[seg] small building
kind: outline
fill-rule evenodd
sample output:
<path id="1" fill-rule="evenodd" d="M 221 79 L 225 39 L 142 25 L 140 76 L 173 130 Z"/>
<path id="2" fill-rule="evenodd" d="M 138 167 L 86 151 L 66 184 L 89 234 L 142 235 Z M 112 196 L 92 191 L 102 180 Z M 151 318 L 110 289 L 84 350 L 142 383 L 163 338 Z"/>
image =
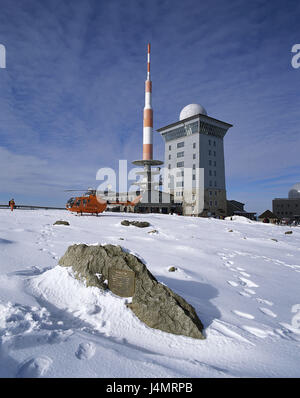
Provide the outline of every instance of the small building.
<path id="1" fill-rule="evenodd" d="M 288 198 L 275 198 L 272 202 L 273 212 L 277 217 L 281 219 L 283 218 L 291 220 L 300 220 L 300 182 L 291 187 L 290 192 L 289 190 Z"/>
<path id="2" fill-rule="evenodd" d="M 247 212 L 244 208 L 245 204 L 244 203 L 233 200 L 227 200 L 227 216 L 232 216 L 236 215 L 241 216 L 248 218 L 252 220 L 256 220 L 256 212 Z"/>
<path id="3" fill-rule="evenodd" d="M 269 220 L 265 222 L 268 222 L 274 223 L 276 222 L 278 218 L 274 213 L 269 210 L 267 210 L 264 212 L 259 216 L 258 217 L 259 221 Z"/>

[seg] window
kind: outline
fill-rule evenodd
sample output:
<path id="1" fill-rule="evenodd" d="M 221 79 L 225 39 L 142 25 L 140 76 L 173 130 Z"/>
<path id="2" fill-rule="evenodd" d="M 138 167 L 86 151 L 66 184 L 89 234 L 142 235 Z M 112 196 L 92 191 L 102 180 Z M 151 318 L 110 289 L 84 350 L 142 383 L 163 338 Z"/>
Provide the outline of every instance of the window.
<path id="1" fill-rule="evenodd" d="M 196 143 L 193 143 L 193 149 L 197 148 L 196 147 Z"/>
<path id="2" fill-rule="evenodd" d="M 193 169 L 194 171 L 196 169 L 196 165 L 194 163 L 192 167 Z"/>
<path id="3" fill-rule="evenodd" d="M 214 202 L 215 204 L 216 207 L 218 203 L 217 201 Z"/>
<path id="4" fill-rule="evenodd" d="M 213 146 L 216 146 L 216 141 L 213 141 Z"/>
<path id="5" fill-rule="evenodd" d="M 216 161 L 214 161 L 214 166 L 216 166 Z"/>
<path id="6" fill-rule="evenodd" d="M 215 191 L 215 196 L 217 196 L 217 191 Z"/>
<path id="7" fill-rule="evenodd" d="M 192 194 L 192 200 L 195 200 L 195 194 Z"/>
<path id="8" fill-rule="evenodd" d="M 209 170 L 209 176 L 212 176 L 212 172 L 213 171 Z"/>
<path id="9" fill-rule="evenodd" d="M 213 165 L 212 164 L 212 161 L 210 159 L 209 161 L 209 166 Z"/>
<path id="10" fill-rule="evenodd" d="M 209 195 L 212 196 L 212 191 L 209 191 Z"/>
<path id="11" fill-rule="evenodd" d="M 214 176 L 216 176 L 216 171 L 214 171 Z"/>
<path id="12" fill-rule="evenodd" d="M 183 196 L 183 192 L 182 191 L 178 192 L 177 190 L 176 195 L 177 196 Z"/>
<path id="13" fill-rule="evenodd" d="M 171 150 L 171 145 L 169 145 L 169 150 Z"/>
<path id="14" fill-rule="evenodd" d="M 214 151 L 214 156 L 216 156 L 216 151 Z"/>
<path id="15" fill-rule="evenodd" d="M 184 186 L 184 182 L 182 181 L 180 181 L 176 183 L 176 187 L 183 187 Z"/>
<path id="16" fill-rule="evenodd" d="M 212 201 L 209 201 L 209 205 L 212 206 Z"/>
<path id="17" fill-rule="evenodd" d="M 209 145 L 211 145 L 211 140 L 209 138 Z"/>
<path id="18" fill-rule="evenodd" d="M 179 177 L 184 176 L 184 170 L 182 170 L 176 173 L 176 177 Z"/>
<path id="19" fill-rule="evenodd" d="M 196 180 L 196 175 L 194 173 L 192 179 L 195 180 Z"/>
<path id="20" fill-rule="evenodd" d="M 184 146 L 184 142 L 181 142 L 177 143 L 177 148 L 185 147 Z"/>
<path id="21" fill-rule="evenodd" d="M 171 169 L 171 165 L 169 163 L 168 165 L 168 169 Z"/>
<path id="22" fill-rule="evenodd" d="M 211 156 L 211 150 L 209 150 L 209 156 Z"/>
<path id="23" fill-rule="evenodd" d="M 177 153 L 177 158 L 184 157 L 184 151 L 180 152 Z"/>
<path id="24" fill-rule="evenodd" d="M 169 154 L 169 160 L 171 160 L 171 154 Z"/>
<path id="25" fill-rule="evenodd" d="M 193 159 L 196 159 L 196 154 L 193 154 Z"/>
<path id="26" fill-rule="evenodd" d="M 214 185 L 216 188 L 217 186 L 217 182 L 215 180 Z"/>
<path id="27" fill-rule="evenodd" d="M 209 185 L 211 188 L 212 184 L 212 181 L 209 181 Z"/>
<path id="28" fill-rule="evenodd" d="M 184 162 L 182 161 L 183 162 L 178 162 L 177 165 L 177 167 L 184 167 Z"/>

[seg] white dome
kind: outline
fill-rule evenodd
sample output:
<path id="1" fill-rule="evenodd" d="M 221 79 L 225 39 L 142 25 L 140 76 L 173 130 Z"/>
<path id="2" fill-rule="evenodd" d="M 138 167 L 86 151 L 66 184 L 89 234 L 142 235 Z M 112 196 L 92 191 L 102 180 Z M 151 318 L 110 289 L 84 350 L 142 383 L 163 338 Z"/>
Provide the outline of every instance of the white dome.
<path id="1" fill-rule="evenodd" d="M 193 116 L 200 114 L 207 115 L 207 113 L 204 107 L 198 104 L 189 104 L 182 109 L 180 113 L 179 120 L 182 120 L 187 118 Z"/>
<path id="2" fill-rule="evenodd" d="M 297 184 L 293 185 L 289 192 L 288 197 L 289 195 L 289 199 L 294 199 L 299 198 L 300 200 L 300 183 L 295 183 Z"/>

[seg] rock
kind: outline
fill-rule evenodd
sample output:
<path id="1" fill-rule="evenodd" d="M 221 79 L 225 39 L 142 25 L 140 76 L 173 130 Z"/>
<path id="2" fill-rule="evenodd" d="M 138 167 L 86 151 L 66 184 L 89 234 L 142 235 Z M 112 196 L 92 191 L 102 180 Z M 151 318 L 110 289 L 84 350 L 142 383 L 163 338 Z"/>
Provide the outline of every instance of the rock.
<path id="1" fill-rule="evenodd" d="M 170 272 L 174 272 L 178 269 L 177 268 L 173 266 L 171 267 L 170 267 L 168 271 Z"/>
<path id="2" fill-rule="evenodd" d="M 68 267 L 72 266 L 77 278 L 86 281 L 86 286 L 96 286 L 102 289 L 108 288 L 104 282 L 109 279 L 109 274 L 116 271 L 120 272 L 134 273 L 135 283 L 134 292 L 131 303 L 127 305 L 140 320 L 150 327 L 156 329 L 166 332 L 201 339 L 205 338 L 202 332 L 203 326 L 196 313 L 195 309 L 182 298 L 166 286 L 158 282 L 139 258 L 123 250 L 120 246 L 108 245 L 89 246 L 82 244 L 70 246 L 67 250 L 63 257 L 59 261 L 59 265 Z"/>
<path id="3" fill-rule="evenodd" d="M 156 230 L 152 230 L 147 233 L 152 234 L 153 233 L 154 234 L 158 234 L 158 231 Z"/>
<path id="4" fill-rule="evenodd" d="M 294 232 L 292 231 L 286 231 L 285 234 L 292 234 Z"/>
<path id="5" fill-rule="evenodd" d="M 131 225 L 133 225 L 137 227 L 142 228 L 149 227 L 150 225 L 150 223 L 148 222 L 133 221 L 132 223 L 131 221 Z"/>
<path id="6" fill-rule="evenodd" d="M 119 240 L 123 240 L 125 239 L 120 237 Z"/>
<path id="7" fill-rule="evenodd" d="M 229 232 L 233 232 L 232 228 L 231 230 L 227 231 Z"/>
<path id="8" fill-rule="evenodd" d="M 69 222 L 61 220 L 59 220 L 57 221 L 52 225 L 70 225 Z"/>
<path id="9" fill-rule="evenodd" d="M 137 227 L 142 228 L 149 227 L 150 225 L 150 223 L 149 222 L 133 221 L 124 220 L 121 222 L 121 226 L 122 225 L 126 226 L 133 225 Z"/>
<path id="10" fill-rule="evenodd" d="M 278 240 L 274 238 L 271 238 L 272 241 L 278 242 Z"/>

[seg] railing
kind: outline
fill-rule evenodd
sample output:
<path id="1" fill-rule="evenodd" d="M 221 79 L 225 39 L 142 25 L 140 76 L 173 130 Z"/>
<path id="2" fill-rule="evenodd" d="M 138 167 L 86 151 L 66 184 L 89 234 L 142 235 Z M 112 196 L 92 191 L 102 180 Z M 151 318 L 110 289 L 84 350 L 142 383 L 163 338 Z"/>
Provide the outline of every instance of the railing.
<path id="1" fill-rule="evenodd" d="M 15 204 L 14 209 L 36 210 L 34 209 L 44 209 L 49 210 L 47 209 L 54 210 L 66 210 L 66 208 L 57 207 L 45 206 L 26 205 L 16 205 Z M 9 205 L 1 204 L 0 205 L 0 209 L 9 209 L 10 207 Z"/>

